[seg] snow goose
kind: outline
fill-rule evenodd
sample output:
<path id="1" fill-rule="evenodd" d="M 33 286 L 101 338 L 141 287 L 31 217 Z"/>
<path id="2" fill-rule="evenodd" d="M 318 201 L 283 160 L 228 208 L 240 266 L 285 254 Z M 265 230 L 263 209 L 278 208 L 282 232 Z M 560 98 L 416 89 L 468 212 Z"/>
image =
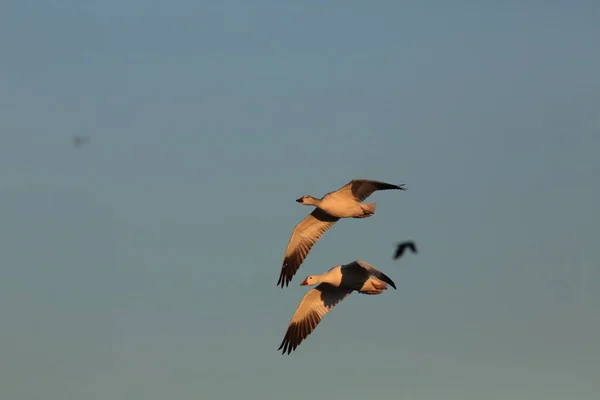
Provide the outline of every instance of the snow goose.
<path id="1" fill-rule="evenodd" d="M 282 354 L 289 353 L 297 348 L 303 340 L 307 338 L 330 310 L 354 291 L 364 294 L 373 295 L 381 294 L 390 285 L 396 290 L 394 282 L 387 276 L 365 261 L 357 260 L 348 264 L 335 266 L 323 274 L 309 276 L 299 285 L 306 286 L 318 285 L 304 296 L 294 314 L 287 329 L 283 340 L 278 350 L 282 349 Z"/>
<path id="2" fill-rule="evenodd" d="M 285 253 L 280 275 L 277 285 L 288 286 L 297 271 L 311 249 L 324 233 L 330 228 L 341 218 L 366 218 L 371 216 L 375 213 L 376 203 L 362 204 L 362 202 L 374 192 L 380 190 L 407 190 L 401 185 L 395 185 L 383 182 L 363 179 L 354 179 L 344 186 L 335 191 L 327 193 L 321 200 L 308 195 L 303 196 L 295 201 L 302 204 L 317 207 L 306 218 L 296 225 L 290 239 Z"/>
<path id="3" fill-rule="evenodd" d="M 415 243 L 412 241 L 404 241 L 406 242 L 399 243 L 397 246 L 394 256 L 394 260 L 395 260 L 401 257 L 406 249 L 408 249 L 412 252 L 416 254 L 417 253 L 417 249 Z"/>

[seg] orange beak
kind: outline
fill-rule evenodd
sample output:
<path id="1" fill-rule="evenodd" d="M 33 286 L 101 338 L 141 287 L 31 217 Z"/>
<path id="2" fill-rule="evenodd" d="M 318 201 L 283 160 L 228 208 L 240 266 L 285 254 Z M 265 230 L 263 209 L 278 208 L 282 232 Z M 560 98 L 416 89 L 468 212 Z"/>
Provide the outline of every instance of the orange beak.
<path id="1" fill-rule="evenodd" d="M 307 278 L 303 280 L 300 284 L 300 286 L 306 286 L 308 285 Z"/>

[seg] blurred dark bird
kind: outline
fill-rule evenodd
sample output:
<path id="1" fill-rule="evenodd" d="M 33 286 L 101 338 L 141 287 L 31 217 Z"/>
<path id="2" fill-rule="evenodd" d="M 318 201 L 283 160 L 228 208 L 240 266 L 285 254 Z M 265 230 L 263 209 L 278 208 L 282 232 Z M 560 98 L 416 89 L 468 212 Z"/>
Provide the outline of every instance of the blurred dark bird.
<path id="1" fill-rule="evenodd" d="M 89 138 L 84 136 L 74 136 L 72 140 L 74 146 L 79 147 L 83 145 L 84 144 L 89 143 Z"/>
<path id="2" fill-rule="evenodd" d="M 416 246 L 414 242 L 412 241 L 404 241 L 406 242 L 399 243 L 393 258 L 396 260 L 402 256 L 404 252 L 407 248 L 411 250 L 412 252 L 416 254 L 417 252 Z"/>

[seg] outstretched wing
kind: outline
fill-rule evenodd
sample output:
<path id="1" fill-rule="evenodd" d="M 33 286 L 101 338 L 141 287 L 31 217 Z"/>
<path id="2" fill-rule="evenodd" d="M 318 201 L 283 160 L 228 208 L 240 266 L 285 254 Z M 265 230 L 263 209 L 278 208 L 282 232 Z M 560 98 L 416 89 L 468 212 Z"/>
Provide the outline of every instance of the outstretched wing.
<path id="1" fill-rule="evenodd" d="M 306 293 L 293 316 L 288 327 L 283 340 L 277 350 L 283 349 L 281 354 L 289 354 L 297 348 L 314 330 L 323 318 L 332 308 L 351 294 L 352 289 L 339 288 L 326 283 L 323 283 Z"/>
<path id="2" fill-rule="evenodd" d="M 396 185 L 378 181 L 362 179 L 355 179 L 336 191 L 338 193 L 353 197 L 357 201 L 361 202 L 363 201 L 376 191 L 381 190 L 406 190 L 403 185 Z"/>
<path id="3" fill-rule="evenodd" d="M 312 248 L 324 233 L 336 223 L 339 219 L 328 214 L 316 207 L 315 210 L 310 214 L 295 227 L 287 247 L 284 257 L 279 279 L 277 283 L 280 287 L 288 286 L 300 266 L 305 259 Z"/>

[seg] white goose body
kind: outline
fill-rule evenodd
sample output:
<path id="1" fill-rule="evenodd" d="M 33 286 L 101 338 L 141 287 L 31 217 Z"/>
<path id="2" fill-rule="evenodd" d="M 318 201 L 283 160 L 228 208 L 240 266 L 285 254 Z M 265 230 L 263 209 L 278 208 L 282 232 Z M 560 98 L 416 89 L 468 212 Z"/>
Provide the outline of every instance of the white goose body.
<path id="1" fill-rule="evenodd" d="M 306 196 L 301 204 L 313 205 L 330 215 L 337 218 L 362 218 L 370 216 L 374 213 L 375 209 L 374 203 L 370 204 L 363 204 L 352 197 L 341 195 L 336 192 L 326 194 L 322 199 L 318 199 Z"/>
<path id="2" fill-rule="evenodd" d="M 383 182 L 363 179 L 354 179 L 336 191 L 328 193 L 321 199 L 306 195 L 296 200 L 303 205 L 314 206 L 315 210 L 299 223 L 295 227 L 287 247 L 282 265 L 280 276 L 277 284 L 281 286 L 288 286 L 297 271 L 312 248 L 324 233 L 334 225 L 340 218 L 367 218 L 373 215 L 376 209 L 376 203 L 363 204 L 362 202 L 374 192 L 380 190 L 407 190 L 401 185 L 395 185 Z"/>
<path id="3" fill-rule="evenodd" d="M 396 289 L 394 282 L 383 273 L 364 261 L 357 260 L 345 265 L 339 265 L 322 274 L 309 276 L 302 282 L 300 286 L 319 285 L 305 294 L 290 322 L 283 340 L 278 350 L 282 349 L 282 354 L 289 353 L 297 348 L 299 344 L 309 336 L 323 318 L 331 309 L 354 291 L 364 294 L 375 295 L 380 294 L 387 289 L 388 284 Z"/>
<path id="4" fill-rule="evenodd" d="M 301 286 L 309 286 L 322 283 L 326 283 L 339 288 L 341 287 L 361 292 L 364 294 L 379 294 L 387 288 L 387 283 L 380 279 L 370 276 L 372 274 L 361 265 L 365 261 L 357 261 L 343 266 L 339 265 L 320 275 L 312 275 L 306 278 L 301 284 Z"/>

